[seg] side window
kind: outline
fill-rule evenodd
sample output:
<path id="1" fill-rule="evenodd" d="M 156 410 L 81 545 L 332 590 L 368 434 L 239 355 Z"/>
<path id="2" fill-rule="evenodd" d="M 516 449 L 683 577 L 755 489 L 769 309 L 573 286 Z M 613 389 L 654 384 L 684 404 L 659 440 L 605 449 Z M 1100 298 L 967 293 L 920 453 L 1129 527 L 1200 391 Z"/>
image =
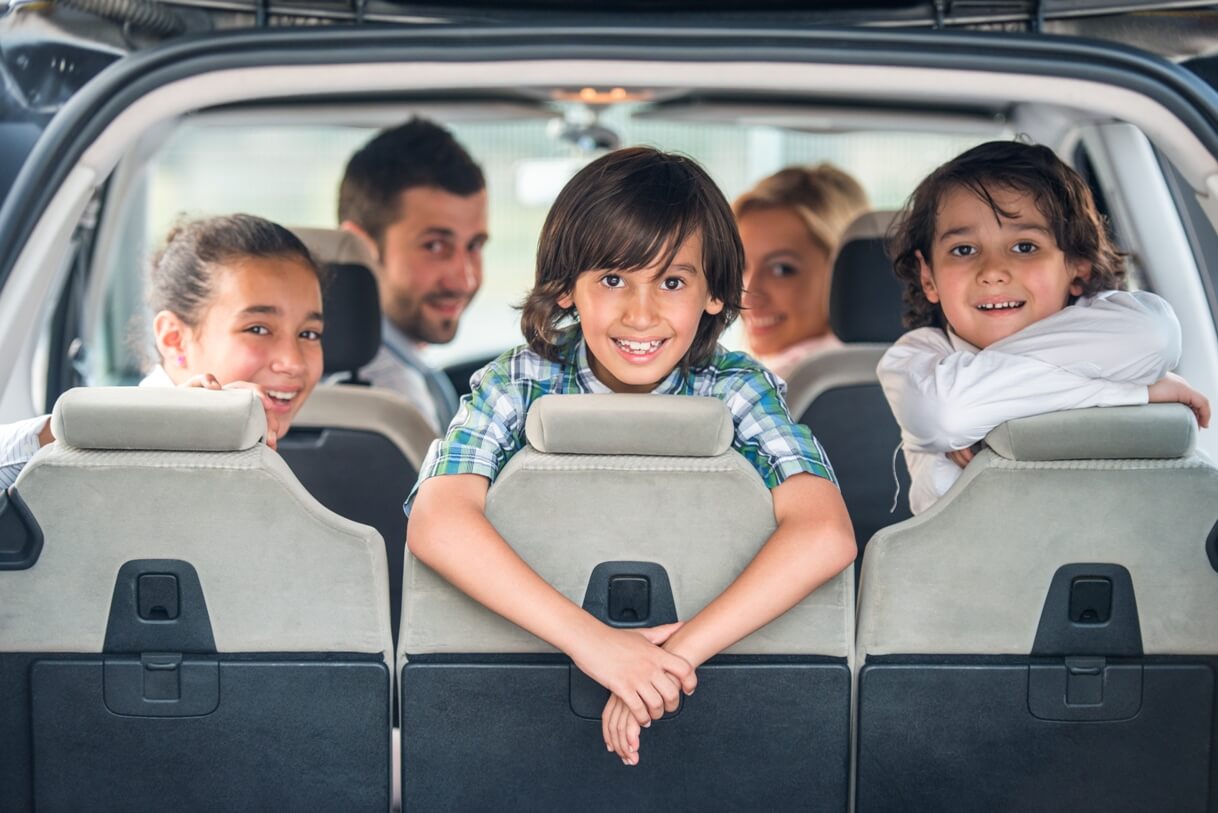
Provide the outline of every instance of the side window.
<path id="1" fill-rule="evenodd" d="M 1123 236 L 1118 226 L 1118 220 L 1114 215 L 1109 201 L 1092 157 L 1084 142 L 1080 141 L 1071 157 L 1073 167 L 1083 177 L 1093 196 L 1100 214 L 1108 224 L 1111 231 L 1111 236 L 1119 250 L 1129 252 L 1129 243 Z M 1135 255 L 1130 254 L 1128 263 L 1130 287 L 1136 289 L 1147 288 L 1141 265 Z"/>
<path id="2" fill-rule="evenodd" d="M 1184 228 L 1199 270 L 1211 313 L 1218 323 L 1218 233 L 1198 201 L 1197 195 L 1176 167 L 1161 153 L 1156 150 L 1156 155 L 1163 170 L 1165 181 L 1179 211 Z"/>

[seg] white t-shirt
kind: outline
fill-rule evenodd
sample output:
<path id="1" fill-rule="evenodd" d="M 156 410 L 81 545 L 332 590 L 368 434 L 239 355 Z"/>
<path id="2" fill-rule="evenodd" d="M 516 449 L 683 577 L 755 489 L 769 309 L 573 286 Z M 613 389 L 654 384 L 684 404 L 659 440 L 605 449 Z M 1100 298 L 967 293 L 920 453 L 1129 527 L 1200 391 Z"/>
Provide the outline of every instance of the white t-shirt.
<path id="1" fill-rule="evenodd" d="M 1036 414 L 1087 407 L 1145 404 L 1149 387 L 1177 365 L 1181 350 L 1181 331 L 1173 310 L 1162 298 L 1147 292 L 1106 291 L 1075 303 L 982 350 L 939 328 L 918 328 L 904 335 L 885 353 L 876 371 L 901 432 L 905 457 L 911 475 L 910 508 L 916 514 L 931 506 L 958 478 L 962 470 L 944 453 L 967 448 L 1005 421 Z"/>

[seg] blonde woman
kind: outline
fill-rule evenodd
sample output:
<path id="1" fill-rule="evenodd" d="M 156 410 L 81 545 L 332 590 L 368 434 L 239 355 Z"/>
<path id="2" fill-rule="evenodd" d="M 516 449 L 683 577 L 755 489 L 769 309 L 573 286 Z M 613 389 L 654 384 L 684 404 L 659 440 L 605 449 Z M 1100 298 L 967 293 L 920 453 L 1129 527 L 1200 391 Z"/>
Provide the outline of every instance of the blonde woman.
<path id="1" fill-rule="evenodd" d="M 766 178 L 738 199 L 733 207 L 746 255 L 742 317 L 749 351 L 781 378 L 786 378 L 805 356 L 839 345 L 829 326 L 829 296 L 832 265 L 845 227 L 870 208 L 866 194 L 856 179 L 829 163 L 809 167 L 788 167 Z"/>

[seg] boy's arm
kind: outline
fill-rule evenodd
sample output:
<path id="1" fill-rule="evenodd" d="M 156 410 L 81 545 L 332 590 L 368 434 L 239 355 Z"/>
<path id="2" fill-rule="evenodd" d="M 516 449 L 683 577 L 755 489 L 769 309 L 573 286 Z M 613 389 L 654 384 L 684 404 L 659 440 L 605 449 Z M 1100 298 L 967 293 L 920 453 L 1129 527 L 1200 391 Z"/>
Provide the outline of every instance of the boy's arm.
<path id="1" fill-rule="evenodd" d="M 1032 356 L 1012 354 L 991 348 L 978 352 L 956 351 L 942 331 L 930 327 L 909 332 L 886 352 L 876 370 L 893 414 L 902 430 L 902 442 L 912 451 L 945 452 L 965 448 L 984 437 L 992 429 L 1005 421 L 1034 414 L 1087 407 L 1146 404 L 1148 398 L 1147 385 L 1085 376 Z"/>
<path id="2" fill-rule="evenodd" d="M 570 655 L 576 666 L 623 700 L 640 724 L 663 715 L 666 706 L 675 707 L 679 689 L 668 676 L 673 675 L 688 694 L 697 682 L 691 665 L 678 656 L 657 647 L 669 634 L 670 628 L 656 628 L 643 634 L 611 628 L 589 615 L 544 581 L 512 550 L 484 516 L 489 480 L 477 474 L 455 474 L 430 477 L 419 485 L 409 521 L 407 543 L 411 552 L 452 584 L 488 608 Z"/>
<path id="3" fill-rule="evenodd" d="M 752 561 L 728 588 L 669 638 L 664 648 L 680 656 L 695 668 L 712 656 L 776 618 L 851 564 L 856 554 L 854 535 L 847 511 L 838 489 L 830 480 L 805 473 L 790 476 L 772 491 L 777 528 Z"/>
<path id="4" fill-rule="evenodd" d="M 1181 329 L 1173 310 L 1163 298 L 1149 292 L 1105 291 L 1094 297 L 1086 298 L 992 345 L 985 350 L 1029 357 L 1082 376 L 1147 385 L 1155 383 L 1178 364 L 1181 352 Z"/>

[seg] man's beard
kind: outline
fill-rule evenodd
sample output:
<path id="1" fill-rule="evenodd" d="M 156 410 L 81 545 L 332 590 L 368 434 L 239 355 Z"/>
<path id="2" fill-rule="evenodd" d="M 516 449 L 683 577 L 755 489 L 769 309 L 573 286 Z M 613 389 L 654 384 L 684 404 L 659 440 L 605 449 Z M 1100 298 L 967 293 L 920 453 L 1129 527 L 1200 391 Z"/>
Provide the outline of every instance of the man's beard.
<path id="1" fill-rule="evenodd" d="M 437 294 L 432 294 L 419 299 L 399 296 L 394 298 L 395 310 L 390 316 L 390 321 L 406 336 L 416 341 L 432 344 L 445 344 L 452 341 L 457 330 L 461 313 L 452 317 L 428 317 L 424 308 L 425 302 L 449 302 L 458 301 L 464 304 L 468 303 L 468 297 Z"/>

